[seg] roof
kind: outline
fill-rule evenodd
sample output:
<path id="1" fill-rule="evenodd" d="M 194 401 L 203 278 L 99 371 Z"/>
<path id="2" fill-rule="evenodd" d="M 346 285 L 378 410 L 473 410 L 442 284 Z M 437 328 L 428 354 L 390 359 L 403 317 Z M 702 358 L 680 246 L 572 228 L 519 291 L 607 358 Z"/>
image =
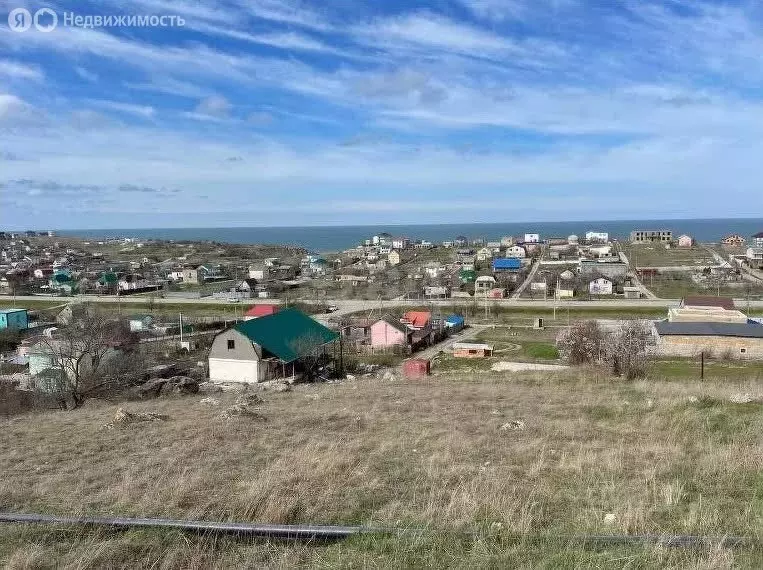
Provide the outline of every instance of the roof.
<path id="1" fill-rule="evenodd" d="M 521 260 L 517 258 L 501 258 L 493 260 L 493 269 L 517 269 L 521 268 Z"/>
<path id="2" fill-rule="evenodd" d="M 485 350 L 492 351 L 494 346 L 488 344 L 482 343 L 457 342 L 452 344 L 452 348 L 455 350 Z"/>
<path id="3" fill-rule="evenodd" d="M 375 322 L 384 322 L 399 331 L 405 333 L 409 332 L 406 326 L 389 315 L 385 315 L 380 319 Z"/>
<path id="4" fill-rule="evenodd" d="M 244 314 L 246 316 L 258 317 L 262 317 L 274 314 L 278 312 L 280 306 L 273 304 L 256 304 L 249 308 Z"/>
<path id="5" fill-rule="evenodd" d="M 659 335 L 715 336 L 754 338 L 763 338 L 763 326 L 756 324 L 727 323 L 687 322 L 674 322 L 660 321 L 654 325 Z"/>
<path id="6" fill-rule="evenodd" d="M 417 327 L 423 327 L 427 325 L 431 318 L 431 313 L 427 311 L 409 311 L 403 314 L 403 319 L 411 323 L 412 326 Z"/>
<path id="7" fill-rule="evenodd" d="M 233 327 L 249 339 L 277 357 L 284 362 L 293 362 L 308 352 L 333 341 L 339 337 L 337 333 L 329 329 L 295 308 L 288 308 L 267 316 L 242 322 Z"/>
<path id="8" fill-rule="evenodd" d="M 0 309 L 0 314 L 9 314 L 19 312 L 27 312 L 27 309 L 19 308 L 3 308 L 5 309 Z"/>
<path id="9" fill-rule="evenodd" d="M 463 324 L 465 321 L 464 317 L 460 315 L 455 314 L 451 314 L 453 315 L 450 315 L 445 318 L 445 322 L 457 325 L 459 324 Z"/>
<path id="10" fill-rule="evenodd" d="M 735 309 L 733 298 L 728 297 L 704 295 L 697 295 L 695 296 L 688 296 L 683 298 L 682 302 L 682 306 L 715 307 L 720 307 L 730 311 Z"/>

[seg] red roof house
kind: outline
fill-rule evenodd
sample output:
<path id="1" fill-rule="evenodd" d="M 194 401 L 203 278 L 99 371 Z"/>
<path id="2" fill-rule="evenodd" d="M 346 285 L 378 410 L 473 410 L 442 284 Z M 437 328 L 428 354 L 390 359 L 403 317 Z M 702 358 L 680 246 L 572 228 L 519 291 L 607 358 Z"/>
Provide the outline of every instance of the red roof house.
<path id="1" fill-rule="evenodd" d="M 431 313 L 427 311 L 407 311 L 400 321 L 414 329 L 421 329 L 426 327 L 430 323 L 431 317 Z"/>
<path id="2" fill-rule="evenodd" d="M 256 304 L 249 308 L 244 314 L 244 320 L 248 320 L 252 319 L 266 316 L 274 314 L 280 309 L 279 305 L 271 304 Z"/>

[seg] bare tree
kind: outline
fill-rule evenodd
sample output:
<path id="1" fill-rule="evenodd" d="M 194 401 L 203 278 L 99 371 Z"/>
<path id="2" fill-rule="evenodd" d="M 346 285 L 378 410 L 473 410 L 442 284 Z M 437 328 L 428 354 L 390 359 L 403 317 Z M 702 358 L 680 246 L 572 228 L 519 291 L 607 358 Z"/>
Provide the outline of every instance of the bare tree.
<path id="1" fill-rule="evenodd" d="M 292 350 L 298 357 L 297 359 L 303 372 L 305 379 L 310 379 L 316 376 L 319 366 L 323 362 L 325 341 L 320 335 L 308 333 L 294 339 L 289 345 Z"/>
<path id="2" fill-rule="evenodd" d="M 605 349 L 606 359 L 611 364 L 614 375 L 623 376 L 630 380 L 646 376 L 647 354 L 647 348 L 651 334 L 651 327 L 646 321 L 629 320 L 621 322 L 614 334 L 607 335 Z"/>
<path id="3" fill-rule="evenodd" d="M 112 319 L 102 314 L 87 310 L 82 312 L 80 317 L 74 317 L 68 326 L 60 328 L 52 335 L 41 340 L 41 348 L 50 363 L 42 378 L 46 386 L 46 391 L 57 394 L 68 408 L 75 408 L 82 404 L 86 395 L 91 391 L 104 383 L 104 376 L 109 367 L 110 358 L 123 350 L 130 350 L 136 345 L 137 338 L 130 330 L 126 322 Z"/>
<path id="4" fill-rule="evenodd" d="M 604 334 L 595 320 L 577 322 L 562 332 L 557 339 L 557 347 L 561 357 L 573 365 L 601 362 L 604 354 Z"/>

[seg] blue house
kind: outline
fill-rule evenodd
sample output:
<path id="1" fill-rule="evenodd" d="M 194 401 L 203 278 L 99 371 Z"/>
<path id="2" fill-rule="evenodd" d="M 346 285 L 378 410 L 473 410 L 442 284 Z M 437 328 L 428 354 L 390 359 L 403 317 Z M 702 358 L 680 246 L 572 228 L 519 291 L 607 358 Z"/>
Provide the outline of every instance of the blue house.
<path id="1" fill-rule="evenodd" d="M 451 332 L 457 332 L 463 329 L 465 325 L 465 320 L 463 316 L 454 314 L 448 316 L 444 319 L 446 328 Z"/>
<path id="2" fill-rule="evenodd" d="M 521 260 L 518 258 L 499 258 L 493 260 L 493 272 L 506 271 L 517 271 L 521 269 Z"/>
<path id="3" fill-rule="evenodd" d="M 28 317 L 26 309 L 12 308 L 7 309 L 0 309 L 0 330 L 10 329 L 19 330 L 28 329 Z"/>

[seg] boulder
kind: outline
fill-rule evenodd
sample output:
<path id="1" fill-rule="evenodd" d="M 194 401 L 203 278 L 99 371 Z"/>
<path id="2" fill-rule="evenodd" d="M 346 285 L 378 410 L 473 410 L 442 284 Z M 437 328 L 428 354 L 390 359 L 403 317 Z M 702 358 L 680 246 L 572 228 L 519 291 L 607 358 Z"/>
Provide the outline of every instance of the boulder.
<path id="1" fill-rule="evenodd" d="M 202 382 L 198 384 L 198 394 L 217 394 L 222 392 L 223 390 L 221 386 L 215 383 L 211 382 Z"/>
<path id="2" fill-rule="evenodd" d="M 184 377 L 174 377 L 165 385 L 162 391 L 163 395 L 165 393 L 168 387 L 171 387 L 172 394 L 179 395 L 188 395 L 197 394 L 199 390 L 198 382 L 194 379 L 186 376 Z"/>
<path id="3" fill-rule="evenodd" d="M 127 411 L 122 408 L 118 408 L 112 420 L 103 426 L 107 429 L 113 429 L 117 427 L 142 422 L 165 421 L 169 419 L 168 416 L 148 412 L 144 413 L 132 412 Z"/>
<path id="4" fill-rule="evenodd" d="M 262 398 L 258 394 L 254 393 L 247 393 L 239 395 L 236 400 L 235 405 L 258 405 L 264 402 Z"/>
<path id="5" fill-rule="evenodd" d="M 218 406 L 222 403 L 219 399 L 211 397 L 205 397 L 200 400 L 200 403 L 205 405 L 214 406 Z"/>
<path id="6" fill-rule="evenodd" d="M 164 386 L 169 381 L 165 378 L 152 378 L 137 388 L 137 396 L 143 399 L 155 398 L 159 396 Z"/>
<path id="7" fill-rule="evenodd" d="M 523 430 L 525 426 L 525 422 L 521 420 L 513 420 L 508 422 L 507 422 L 500 426 L 500 431 L 512 431 Z"/>

